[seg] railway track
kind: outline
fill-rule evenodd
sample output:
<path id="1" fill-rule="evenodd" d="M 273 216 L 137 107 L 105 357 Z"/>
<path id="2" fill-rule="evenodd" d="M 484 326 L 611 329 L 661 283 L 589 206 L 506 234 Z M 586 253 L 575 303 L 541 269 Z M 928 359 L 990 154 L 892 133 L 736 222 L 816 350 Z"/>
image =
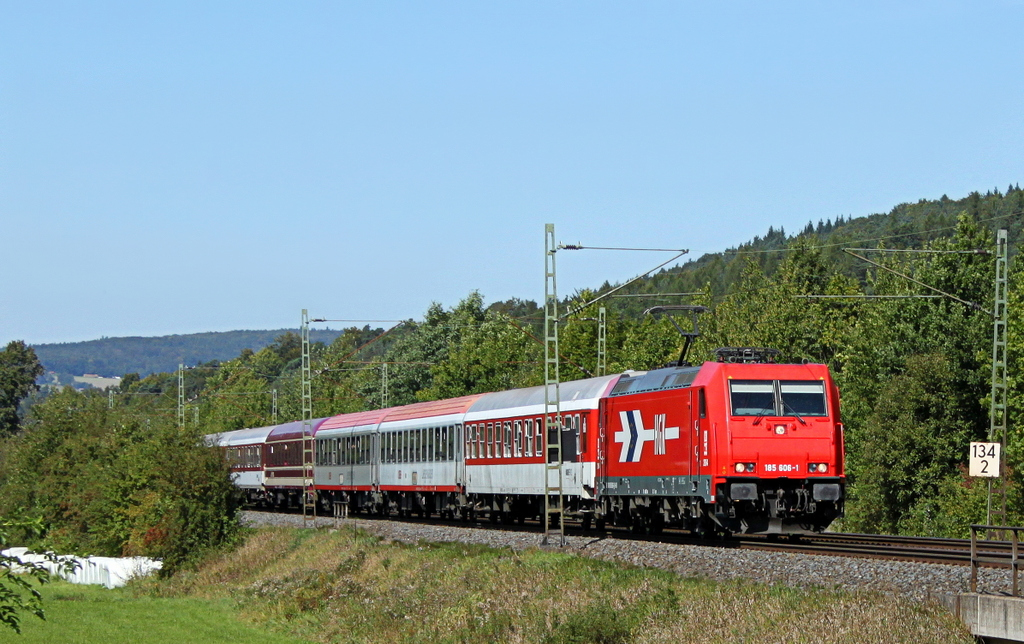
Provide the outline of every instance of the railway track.
<path id="1" fill-rule="evenodd" d="M 584 530 L 577 525 L 566 525 L 566 535 L 594 539 L 617 539 L 643 541 L 726 549 L 750 549 L 776 552 L 881 559 L 922 563 L 969 566 L 971 562 L 970 539 L 881 535 L 849 533 L 825 533 L 782 536 L 744 535 L 732 535 L 724 538 L 702 539 L 683 531 L 667 530 L 658 535 L 636 534 L 625 528 L 609 527 L 604 531 Z M 485 521 L 458 522 L 429 518 L 405 517 L 380 517 L 361 514 L 352 517 L 360 520 L 399 521 L 429 525 L 538 533 L 539 541 L 541 529 L 538 521 L 528 521 L 523 524 L 508 524 Z M 977 541 L 979 555 L 1002 557 L 1009 563 L 1011 556 L 1011 546 L 1009 541 Z"/>

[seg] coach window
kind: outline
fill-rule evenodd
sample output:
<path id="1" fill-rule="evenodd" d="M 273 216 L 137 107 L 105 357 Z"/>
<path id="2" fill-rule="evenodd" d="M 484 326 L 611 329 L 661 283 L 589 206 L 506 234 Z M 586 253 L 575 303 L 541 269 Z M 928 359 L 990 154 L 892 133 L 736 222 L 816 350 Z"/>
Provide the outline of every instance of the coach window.
<path id="1" fill-rule="evenodd" d="M 530 457 L 533 455 L 534 438 L 533 431 L 534 433 L 534 426 L 533 419 L 527 419 L 524 421 L 525 433 L 525 456 Z"/>
<path id="2" fill-rule="evenodd" d="M 522 457 L 522 438 L 523 440 L 522 431 L 522 421 L 517 419 L 514 423 L 514 457 Z"/>
<path id="3" fill-rule="evenodd" d="M 492 442 L 493 424 L 489 423 L 487 425 L 481 424 L 483 430 L 484 452 L 481 457 L 488 458 L 492 458 Z"/>
<path id="4" fill-rule="evenodd" d="M 466 441 L 466 458 L 476 458 L 475 449 L 475 431 L 476 427 L 475 424 L 466 425 L 465 439 Z"/>
<path id="5" fill-rule="evenodd" d="M 504 455 L 507 459 L 512 456 L 512 425 L 511 421 L 504 421 Z"/>
<path id="6" fill-rule="evenodd" d="M 486 428 L 484 423 L 480 423 L 477 427 L 478 451 L 478 458 L 485 459 L 486 449 Z"/>
<path id="7" fill-rule="evenodd" d="M 544 418 L 535 418 L 535 434 L 536 438 L 535 447 L 535 455 L 540 456 L 544 454 L 545 447 L 544 434 L 545 429 L 544 426 Z"/>

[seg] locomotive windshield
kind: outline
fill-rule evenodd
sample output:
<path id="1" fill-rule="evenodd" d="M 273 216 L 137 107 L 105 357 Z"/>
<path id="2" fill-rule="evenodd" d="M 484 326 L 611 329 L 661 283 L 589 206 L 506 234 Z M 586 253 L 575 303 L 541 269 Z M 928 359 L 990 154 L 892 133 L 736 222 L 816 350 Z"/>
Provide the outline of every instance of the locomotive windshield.
<path id="1" fill-rule="evenodd" d="M 767 415 L 782 416 L 827 416 L 824 381 L 736 380 L 730 382 L 732 416 L 763 416 Z"/>
<path id="2" fill-rule="evenodd" d="M 731 394 L 733 415 L 742 416 L 774 415 L 776 407 L 774 381 L 731 381 Z"/>
<path id="3" fill-rule="evenodd" d="M 783 406 L 782 415 L 795 414 L 802 416 L 827 416 L 826 410 L 824 384 L 822 381 L 780 381 L 780 390 Z"/>

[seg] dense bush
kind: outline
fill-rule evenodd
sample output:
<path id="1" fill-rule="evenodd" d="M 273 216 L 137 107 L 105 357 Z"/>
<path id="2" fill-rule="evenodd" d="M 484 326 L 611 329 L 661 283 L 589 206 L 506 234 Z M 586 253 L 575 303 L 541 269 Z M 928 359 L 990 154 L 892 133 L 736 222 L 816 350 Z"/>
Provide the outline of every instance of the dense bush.
<path id="1" fill-rule="evenodd" d="M 168 417 L 143 417 L 123 408 L 109 409 L 106 397 L 66 389 L 35 407 L 24 431 L 0 447 L 0 516 L 36 518 L 45 529 L 36 543 L 66 553 L 118 556 L 141 555 L 163 559 L 166 573 L 173 572 L 201 552 L 231 540 L 238 528 L 235 516 L 237 498 L 224 461 L 216 449 L 205 446 L 196 428 L 179 429 Z M 33 541 L 30 535 L 22 535 L 23 540 Z"/>

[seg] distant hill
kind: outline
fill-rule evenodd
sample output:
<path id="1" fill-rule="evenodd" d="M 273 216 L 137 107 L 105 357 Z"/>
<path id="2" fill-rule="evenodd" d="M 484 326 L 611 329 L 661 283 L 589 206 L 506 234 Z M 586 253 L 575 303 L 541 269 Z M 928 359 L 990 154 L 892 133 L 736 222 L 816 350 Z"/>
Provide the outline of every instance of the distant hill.
<path id="1" fill-rule="evenodd" d="M 34 349 L 47 371 L 71 375 L 94 374 L 110 377 L 136 372 L 143 376 L 153 373 L 176 371 L 179 364 L 193 365 L 214 360 L 223 361 L 235 358 L 246 348 L 256 351 L 271 344 L 275 338 L 289 332 L 298 333 L 298 329 L 280 329 L 276 330 L 242 330 L 226 332 L 213 332 L 155 337 L 130 337 L 108 338 L 82 342 L 33 345 Z M 311 341 L 329 344 L 344 332 L 340 330 L 310 330 Z"/>

